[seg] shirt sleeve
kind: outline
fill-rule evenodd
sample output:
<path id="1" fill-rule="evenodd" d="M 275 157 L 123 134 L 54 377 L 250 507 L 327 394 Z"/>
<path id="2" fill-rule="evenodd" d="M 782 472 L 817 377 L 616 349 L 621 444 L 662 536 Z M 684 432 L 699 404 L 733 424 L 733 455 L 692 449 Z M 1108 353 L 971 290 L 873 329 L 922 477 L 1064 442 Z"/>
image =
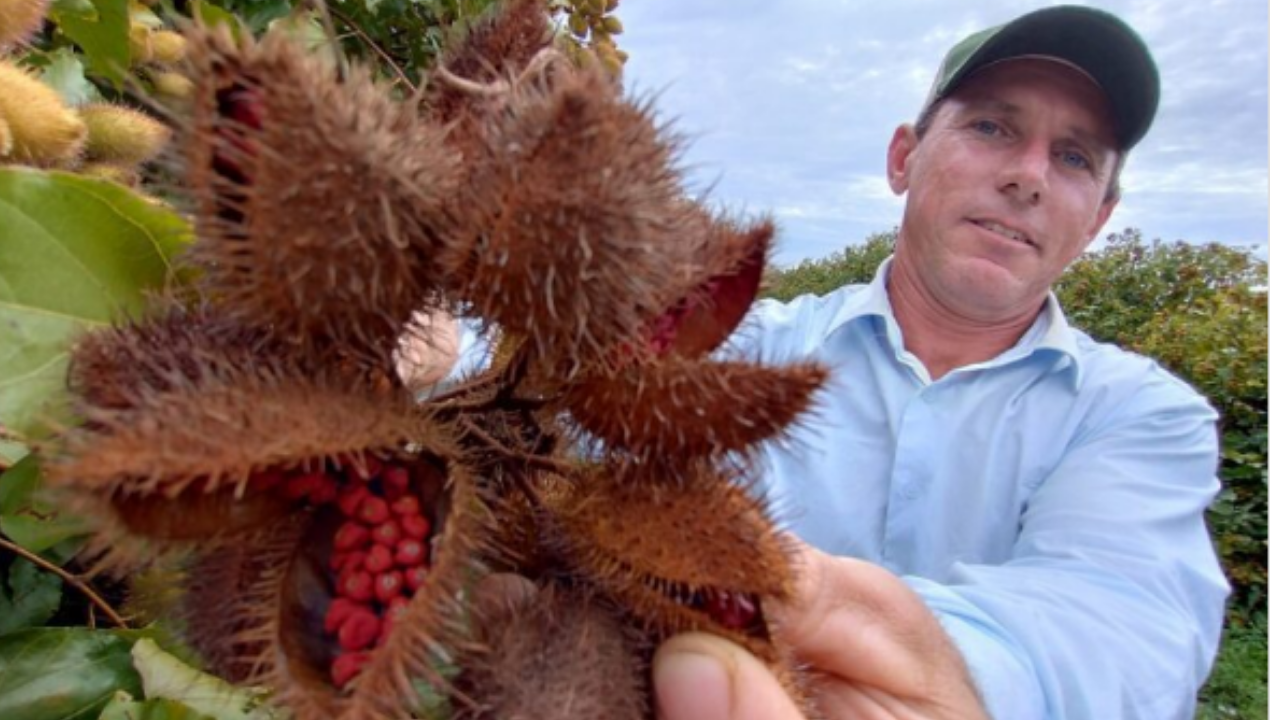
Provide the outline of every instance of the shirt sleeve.
<path id="1" fill-rule="evenodd" d="M 998 720 L 1090 718 L 1160 720 L 1193 718 L 1196 696 L 1215 657 L 1228 590 L 1205 526 L 1204 510 L 1218 489 L 1215 473 L 1218 451 L 1214 412 L 1201 398 L 1159 369 L 1151 369 L 1129 396 L 1113 398 L 1107 417 L 1077 437 L 1059 465 L 1031 497 L 1021 519 L 1012 559 L 1001 565 L 957 564 L 942 585 L 915 576 L 904 579 L 924 598 L 962 652 L 992 716 Z"/>

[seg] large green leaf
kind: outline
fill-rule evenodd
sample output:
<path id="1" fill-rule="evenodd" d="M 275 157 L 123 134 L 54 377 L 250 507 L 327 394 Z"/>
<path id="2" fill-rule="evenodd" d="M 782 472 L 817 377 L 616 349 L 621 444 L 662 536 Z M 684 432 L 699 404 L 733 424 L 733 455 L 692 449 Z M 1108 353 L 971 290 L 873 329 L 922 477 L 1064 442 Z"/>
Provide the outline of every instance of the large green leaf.
<path id="1" fill-rule="evenodd" d="M 91 0 L 90 4 L 82 0 L 55 0 L 49 14 L 60 30 L 83 50 L 91 72 L 107 79 L 117 86 L 121 86 L 131 60 L 131 52 L 129 40 L 129 27 L 128 0 Z"/>
<path id="2" fill-rule="evenodd" d="M 88 529 L 83 521 L 60 510 L 39 495 L 41 474 L 36 456 L 28 455 L 0 476 L 0 531 L 14 542 L 33 552 L 41 553 L 69 538 L 83 535 Z"/>
<path id="3" fill-rule="evenodd" d="M 189 240 L 190 226 L 180 216 L 118 185 L 68 174 L 20 168 L 0 168 L 0 425 L 33 436 L 47 419 L 57 419 L 65 381 L 69 342 L 77 332 L 140 313 L 144 291 L 174 282 L 170 258 Z"/>
<path id="4" fill-rule="evenodd" d="M 43 628 L 22 631 L 0 637 L 0 718 L 7 720 L 93 720 L 118 689 L 137 695 L 140 691 L 140 680 L 132 665 L 130 639 L 114 632 L 74 628 Z"/>
<path id="5" fill-rule="evenodd" d="M 42 625 L 54 615 L 61 601 L 62 580 L 54 574 L 38 568 L 27 560 L 19 558 L 9 567 L 7 587 L 0 587 L 0 635 Z"/>

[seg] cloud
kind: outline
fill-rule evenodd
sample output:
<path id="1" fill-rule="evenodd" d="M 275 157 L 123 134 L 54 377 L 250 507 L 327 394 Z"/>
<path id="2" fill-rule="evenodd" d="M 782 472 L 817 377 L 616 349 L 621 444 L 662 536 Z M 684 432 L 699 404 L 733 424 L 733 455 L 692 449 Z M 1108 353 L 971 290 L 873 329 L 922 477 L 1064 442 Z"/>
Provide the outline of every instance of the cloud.
<path id="1" fill-rule="evenodd" d="M 735 0 L 725 3 L 702 0 L 638 0 L 618 9 L 627 29 L 620 42 L 631 54 L 626 81 L 640 92 L 658 91 L 657 107 L 693 139 L 684 156 L 695 188 L 710 187 L 714 202 L 775 215 L 782 228 L 781 261 L 820 256 L 897 224 L 902 207 L 884 181 L 885 149 L 895 126 L 916 116 L 944 50 L 966 34 L 1049 3 L 1036 0 L 892 0 L 884 4 L 839 0 Z M 1154 130 L 1131 156 L 1125 176 L 1126 195 L 1112 222 L 1138 225 L 1147 236 L 1265 244 L 1267 232 L 1267 75 L 1267 4 L 1241 0 L 1184 3 L 1173 0 L 1108 0 L 1096 4 L 1128 19 L 1153 48 L 1163 80 L 1163 100 Z"/>

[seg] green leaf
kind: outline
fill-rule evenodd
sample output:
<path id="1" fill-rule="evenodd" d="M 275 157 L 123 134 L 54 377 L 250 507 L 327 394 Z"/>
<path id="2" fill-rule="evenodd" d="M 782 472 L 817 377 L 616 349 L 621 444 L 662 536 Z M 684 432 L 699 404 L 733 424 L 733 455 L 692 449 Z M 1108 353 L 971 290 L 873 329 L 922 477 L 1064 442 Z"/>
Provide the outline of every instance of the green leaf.
<path id="1" fill-rule="evenodd" d="M 62 581 L 54 574 L 41 570 L 25 559 L 17 558 L 10 567 L 8 574 L 8 589 L 0 586 L 0 635 L 42 625 L 52 617 L 60 604 Z"/>
<path id="2" fill-rule="evenodd" d="M 92 720 L 118 689 L 135 694 L 140 692 L 140 681 L 131 663 L 130 649 L 131 641 L 113 632 L 75 628 L 42 628 L 22 631 L 0 637 L 0 718 L 16 720 Z"/>
<path id="3" fill-rule="evenodd" d="M 213 27 L 217 25 L 224 25 L 229 27 L 236 38 L 239 37 L 240 22 L 234 14 L 211 3 L 195 0 L 191 6 L 191 15 L 209 27 Z"/>
<path id="4" fill-rule="evenodd" d="M 142 639 L 137 641 L 132 650 L 135 667 L 141 675 L 145 696 L 151 699 L 162 698 L 180 702 L 216 720 L 271 720 L 278 716 L 263 703 L 263 693 L 255 689 L 237 687 L 217 677 L 204 673 L 181 662 L 177 657 L 162 650 L 152 639 Z"/>
<path id="5" fill-rule="evenodd" d="M 69 538 L 82 535 L 89 529 L 82 520 L 59 510 L 53 505 L 40 497 L 41 475 L 37 459 L 32 455 L 28 455 L 0 476 L 0 531 L 14 542 L 32 552 L 41 553 Z"/>
<path id="6" fill-rule="evenodd" d="M 72 107 L 102 101 L 102 96 L 95 86 L 85 78 L 85 68 L 79 57 L 70 48 L 62 47 L 48 54 L 48 63 L 42 70 L 41 80 L 60 94 L 65 102 Z"/>
<path id="7" fill-rule="evenodd" d="M 29 453 L 29 449 L 24 445 L 19 443 L 0 440 L 0 466 L 11 466 L 19 461 Z"/>
<path id="8" fill-rule="evenodd" d="M 119 691 L 102 711 L 98 720 L 215 720 L 209 716 L 198 712 L 188 706 L 178 702 L 164 699 L 137 701 L 125 692 Z"/>
<path id="9" fill-rule="evenodd" d="M 141 312 L 144 291 L 174 282 L 170 258 L 189 240 L 189 224 L 174 213 L 118 185 L 68 174 L 16 168 L 0 168 L 0 424 L 28 436 L 36 435 L 48 420 L 65 420 L 64 391 L 69 345 L 75 333 Z"/>
<path id="10" fill-rule="evenodd" d="M 131 61 L 129 38 L 128 0 L 91 0 L 91 10 L 80 0 L 56 0 L 48 16 L 60 27 L 61 31 L 84 51 L 91 72 L 105 78 L 117 87 L 122 87 L 123 80 Z"/>

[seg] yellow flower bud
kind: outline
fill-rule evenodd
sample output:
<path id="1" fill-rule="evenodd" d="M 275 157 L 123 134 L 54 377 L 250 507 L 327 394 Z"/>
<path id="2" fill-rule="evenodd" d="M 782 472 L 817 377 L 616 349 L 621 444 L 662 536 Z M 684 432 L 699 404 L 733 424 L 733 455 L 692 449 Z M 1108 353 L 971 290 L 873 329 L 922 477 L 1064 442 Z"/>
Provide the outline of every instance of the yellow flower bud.
<path id="1" fill-rule="evenodd" d="M 150 38 L 153 61 L 162 64 L 172 65 L 182 62 L 186 55 L 186 40 L 182 35 L 171 31 L 163 30 L 161 31 L 153 32 Z"/>
<path id="2" fill-rule="evenodd" d="M 617 35 L 623 33 L 623 27 L 621 22 L 617 17 L 611 16 L 603 17 L 602 24 L 604 31 L 611 35 Z"/>
<path id="3" fill-rule="evenodd" d="M 68 162 L 77 154 L 84 140 L 86 131 L 84 124 L 76 114 L 66 107 L 58 93 L 23 69 L 9 62 L 0 61 L 0 116 L 6 121 L 11 139 L 11 148 L 5 159 L 25 164 L 54 165 Z"/>
<path id="4" fill-rule="evenodd" d="M 170 98 L 181 99 L 189 97 L 193 91 L 193 82 L 180 73 L 169 71 L 151 73 L 150 79 L 157 94 Z"/>
<path id="5" fill-rule="evenodd" d="M 89 160 L 127 166 L 139 164 L 152 159 L 161 151 L 170 138 L 171 132 L 167 127 L 144 113 L 121 106 L 106 104 L 96 104 L 80 108 L 80 114 L 88 130 L 86 153 Z"/>
<path id="6" fill-rule="evenodd" d="M 141 23 L 132 22 L 129 33 L 129 41 L 132 64 L 141 64 L 151 62 L 153 58 L 153 52 L 152 31 Z"/>

